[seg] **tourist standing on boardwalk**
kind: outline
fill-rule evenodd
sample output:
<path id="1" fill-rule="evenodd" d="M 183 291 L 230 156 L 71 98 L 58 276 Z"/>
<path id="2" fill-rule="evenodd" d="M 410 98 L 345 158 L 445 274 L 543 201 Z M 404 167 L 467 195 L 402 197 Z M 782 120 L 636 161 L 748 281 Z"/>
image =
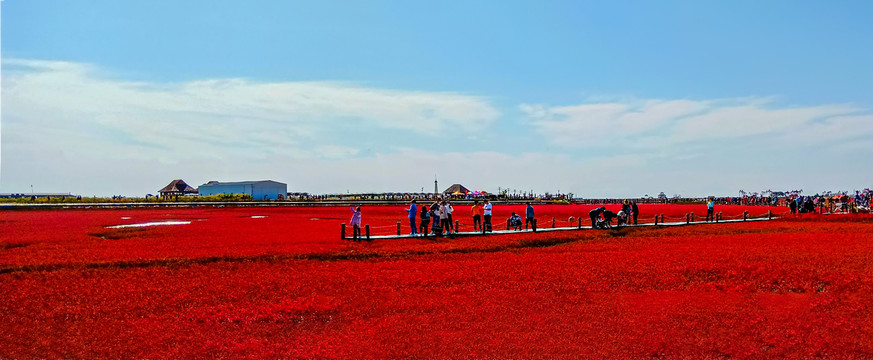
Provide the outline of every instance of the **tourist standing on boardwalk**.
<path id="1" fill-rule="evenodd" d="M 632 215 L 633 219 L 633 224 L 636 225 L 638 224 L 638 219 L 639 209 L 636 201 L 633 201 L 631 204 Z"/>
<path id="2" fill-rule="evenodd" d="M 471 208 L 472 218 L 473 216 L 474 231 L 479 232 L 482 224 L 483 207 L 480 205 L 478 200 L 476 200 Z"/>
<path id="3" fill-rule="evenodd" d="M 446 204 L 447 218 L 450 232 L 457 232 L 457 229 L 454 228 L 454 224 L 452 216 L 453 208 L 449 200 L 444 201 Z"/>
<path id="4" fill-rule="evenodd" d="M 712 198 L 709 198 L 707 202 L 707 209 L 706 222 L 710 222 L 714 221 L 714 202 Z"/>
<path id="5" fill-rule="evenodd" d="M 439 216 L 442 229 L 446 234 L 451 234 L 451 230 L 449 222 L 448 210 L 449 206 L 446 200 L 443 200 L 440 206 L 439 211 L 440 212 Z"/>
<path id="6" fill-rule="evenodd" d="M 428 231 L 429 231 L 428 227 L 430 222 L 430 212 L 428 207 L 426 204 L 421 207 L 421 216 L 419 232 L 423 235 L 427 235 Z"/>
<path id="7" fill-rule="evenodd" d="M 440 205 L 439 201 L 435 201 L 431 206 L 432 227 L 432 231 L 435 236 L 439 236 L 442 235 L 441 220 L 440 209 Z"/>
<path id="8" fill-rule="evenodd" d="M 353 228 L 353 238 L 357 241 L 361 234 L 360 228 L 361 226 L 361 205 L 356 208 L 353 206 L 349 206 L 353 214 L 350 223 Z"/>
<path id="9" fill-rule="evenodd" d="M 417 228 L 416 222 L 417 210 L 416 200 L 412 200 L 409 208 L 407 209 L 410 227 L 411 231 L 410 235 L 415 237 Z"/>
<path id="10" fill-rule="evenodd" d="M 528 228 L 529 223 L 532 228 L 535 215 L 534 213 L 534 209 L 530 202 L 526 202 L 527 207 L 526 208 L 525 227 L 525 229 L 529 229 Z"/>
<path id="11" fill-rule="evenodd" d="M 484 220 L 483 227 L 483 232 L 487 231 L 488 232 L 492 232 L 492 225 L 491 221 L 492 215 L 492 206 L 489 201 L 485 199 L 483 209 L 483 216 Z"/>

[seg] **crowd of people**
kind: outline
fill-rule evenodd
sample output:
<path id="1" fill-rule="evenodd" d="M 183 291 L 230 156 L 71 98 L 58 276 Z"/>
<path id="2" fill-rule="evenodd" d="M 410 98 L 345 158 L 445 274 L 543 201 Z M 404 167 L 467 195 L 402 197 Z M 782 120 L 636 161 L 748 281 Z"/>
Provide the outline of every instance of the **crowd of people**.
<path id="1" fill-rule="evenodd" d="M 458 231 L 452 216 L 454 209 L 450 199 L 436 201 L 428 206 L 422 206 L 420 211 L 416 200 L 411 201 L 409 207 L 405 209 L 409 220 L 410 236 L 450 236 Z M 618 213 L 608 210 L 604 206 L 593 209 L 589 214 L 592 228 L 608 228 L 612 226 L 612 221 L 617 220 L 617 226 L 634 224 L 638 224 L 639 208 L 636 201 L 624 200 Z M 471 207 L 471 213 L 474 232 L 488 233 L 493 231 L 492 217 L 493 206 L 488 199 L 481 202 L 476 200 Z M 531 202 L 526 202 L 525 216 L 522 220 L 521 215 L 513 212 L 507 220 L 508 228 L 514 230 L 530 229 L 536 227 L 535 210 Z M 353 236 L 360 237 L 360 227 L 361 219 L 360 206 L 351 207 L 352 215 L 351 224 L 353 228 Z"/>
<path id="2" fill-rule="evenodd" d="M 873 191 L 866 189 L 862 191 L 858 191 L 852 196 L 846 193 L 834 195 L 801 196 L 799 195 L 791 197 L 785 200 L 785 205 L 789 207 L 790 213 L 817 213 L 821 214 L 832 213 L 843 213 L 870 212 L 870 203 L 873 198 Z"/>
<path id="3" fill-rule="evenodd" d="M 773 197 L 762 197 L 724 198 L 710 197 L 705 200 L 707 210 L 705 222 L 715 221 L 714 208 L 716 203 L 729 204 L 765 204 L 775 206 L 784 205 L 789 207 L 791 213 L 824 213 L 870 211 L 870 203 L 873 198 L 873 191 L 866 189 L 862 191 L 856 191 L 854 197 L 847 194 L 830 195 L 802 196 L 798 194 L 791 194 L 785 198 Z M 455 224 L 453 216 L 454 208 L 450 199 L 435 200 L 431 205 L 419 206 L 414 198 L 406 210 L 409 221 L 410 236 L 451 236 L 459 231 Z M 627 225 L 637 225 L 640 211 L 637 202 L 624 199 L 617 213 L 600 205 L 589 212 L 592 228 L 599 229 L 612 227 L 612 222 L 616 220 L 616 226 Z M 472 217 L 473 231 L 485 233 L 493 231 L 492 218 L 493 206 L 488 199 L 483 201 L 475 200 L 470 211 Z M 524 218 L 513 211 L 507 221 L 508 228 L 516 230 L 535 228 L 535 211 L 531 202 L 526 202 Z M 361 236 L 361 206 L 351 206 L 353 235 L 356 239 Z"/>
<path id="4" fill-rule="evenodd" d="M 627 225 L 638 225 L 639 209 L 636 201 L 630 201 L 626 199 L 622 201 L 620 210 L 617 213 L 607 209 L 605 205 L 594 209 L 589 212 L 592 228 L 611 228 L 613 219 L 617 221 L 616 226 Z"/>
<path id="5" fill-rule="evenodd" d="M 422 206 L 419 212 L 417 205 L 417 200 L 412 200 L 409 207 L 405 210 L 408 214 L 410 230 L 410 236 L 425 236 L 429 235 L 440 236 L 446 235 L 450 236 L 454 233 L 458 232 L 453 217 L 454 207 L 449 199 L 435 201 L 430 206 Z M 471 208 L 472 220 L 473 218 L 474 231 L 491 232 L 492 230 L 491 218 L 492 214 L 492 205 L 489 200 L 485 200 L 481 205 L 477 199 Z M 416 220 L 417 215 L 421 218 L 416 225 Z"/>

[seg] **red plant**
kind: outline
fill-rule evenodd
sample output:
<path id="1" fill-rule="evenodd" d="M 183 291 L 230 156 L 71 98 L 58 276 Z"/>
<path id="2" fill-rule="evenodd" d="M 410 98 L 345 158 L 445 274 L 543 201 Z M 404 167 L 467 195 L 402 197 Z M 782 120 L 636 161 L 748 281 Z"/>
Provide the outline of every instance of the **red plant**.
<path id="1" fill-rule="evenodd" d="M 351 212 L 344 208 L 275 208 L 47 211 L 2 213 L 0 245 L 0 358 L 659 358 L 864 358 L 873 356 L 873 241 L 873 217 L 864 214 L 833 217 L 803 215 L 772 221 L 661 228 L 647 227 L 600 231 L 547 232 L 432 240 L 412 238 L 356 243 L 339 240 L 339 223 L 348 221 Z M 364 223 L 389 226 L 403 220 L 402 206 L 364 207 Z M 585 206 L 537 206 L 538 218 L 550 225 L 550 218 L 588 213 Z M 169 219 L 192 220 L 192 224 L 119 231 L 104 226 Z M 691 206 L 650 206 L 641 211 L 683 217 Z M 747 210 L 758 216 L 769 208 L 716 208 L 732 216 Z M 513 207 L 497 207 L 496 219 L 508 216 Z"/>

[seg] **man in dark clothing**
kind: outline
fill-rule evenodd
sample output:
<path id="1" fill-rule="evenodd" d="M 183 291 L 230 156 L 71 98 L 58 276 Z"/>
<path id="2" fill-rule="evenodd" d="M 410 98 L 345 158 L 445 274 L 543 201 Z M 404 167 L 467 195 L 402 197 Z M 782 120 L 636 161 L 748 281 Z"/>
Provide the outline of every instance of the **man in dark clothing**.
<path id="1" fill-rule="evenodd" d="M 796 201 L 792 200 L 789 200 L 789 205 L 790 213 L 792 214 L 796 213 L 797 204 Z"/>
<path id="2" fill-rule="evenodd" d="M 606 209 L 605 207 L 599 207 L 601 208 L 596 208 L 590 211 L 589 214 L 591 221 L 591 226 L 592 228 L 596 228 L 597 224 L 597 220 L 602 214 Z"/>
<path id="3" fill-rule="evenodd" d="M 535 217 L 534 213 L 534 209 L 530 203 L 531 202 L 527 202 L 526 214 L 525 223 L 525 229 L 529 229 L 528 228 L 529 223 L 532 228 L 533 225 L 534 217 Z"/>
<path id="4" fill-rule="evenodd" d="M 815 211 L 815 205 L 811 197 L 807 197 L 807 198 L 803 204 L 804 212 L 807 213 L 814 213 Z"/>
<path id="5" fill-rule="evenodd" d="M 426 204 L 421 207 L 420 222 L 419 232 L 425 236 L 428 234 L 429 229 L 428 229 L 430 222 L 430 213 L 429 208 Z"/>
<path id="6" fill-rule="evenodd" d="M 638 220 L 639 209 L 637 204 L 636 201 L 633 201 L 631 205 L 632 210 L 633 224 L 636 225 L 638 224 L 637 220 Z"/>
<path id="7" fill-rule="evenodd" d="M 603 228 L 607 228 L 611 226 L 611 223 L 612 219 L 616 218 L 617 214 L 609 210 L 604 210 L 602 213 L 604 221 L 603 222 Z"/>

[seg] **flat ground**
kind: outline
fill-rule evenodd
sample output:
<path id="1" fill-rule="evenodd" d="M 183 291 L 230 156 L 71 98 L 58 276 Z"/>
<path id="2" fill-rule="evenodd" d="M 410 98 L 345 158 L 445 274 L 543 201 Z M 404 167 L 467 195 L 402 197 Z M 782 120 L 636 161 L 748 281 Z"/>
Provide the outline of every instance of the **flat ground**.
<path id="1" fill-rule="evenodd" d="M 414 238 L 356 243 L 339 240 L 339 223 L 348 222 L 349 208 L 198 208 L 192 209 L 19 211 L 0 214 L 0 358 L 466 358 L 873 358 L 873 216 L 859 215 L 790 217 L 768 222 L 716 224 L 663 228 L 630 228 L 427 240 Z M 365 207 L 364 222 L 393 233 L 405 214 L 399 207 Z M 541 225 L 585 215 L 590 206 L 537 206 Z M 703 207 L 649 206 L 642 209 L 648 223 L 656 212 L 677 218 Z M 164 220 L 192 221 L 189 225 L 112 229 L 105 226 Z M 767 207 L 722 207 L 718 209 L 733 217 L 748 209 L 754 216 L 767 212 Z M 504 220 L 515 207 L 497 211 L 494 218 Z"/>

